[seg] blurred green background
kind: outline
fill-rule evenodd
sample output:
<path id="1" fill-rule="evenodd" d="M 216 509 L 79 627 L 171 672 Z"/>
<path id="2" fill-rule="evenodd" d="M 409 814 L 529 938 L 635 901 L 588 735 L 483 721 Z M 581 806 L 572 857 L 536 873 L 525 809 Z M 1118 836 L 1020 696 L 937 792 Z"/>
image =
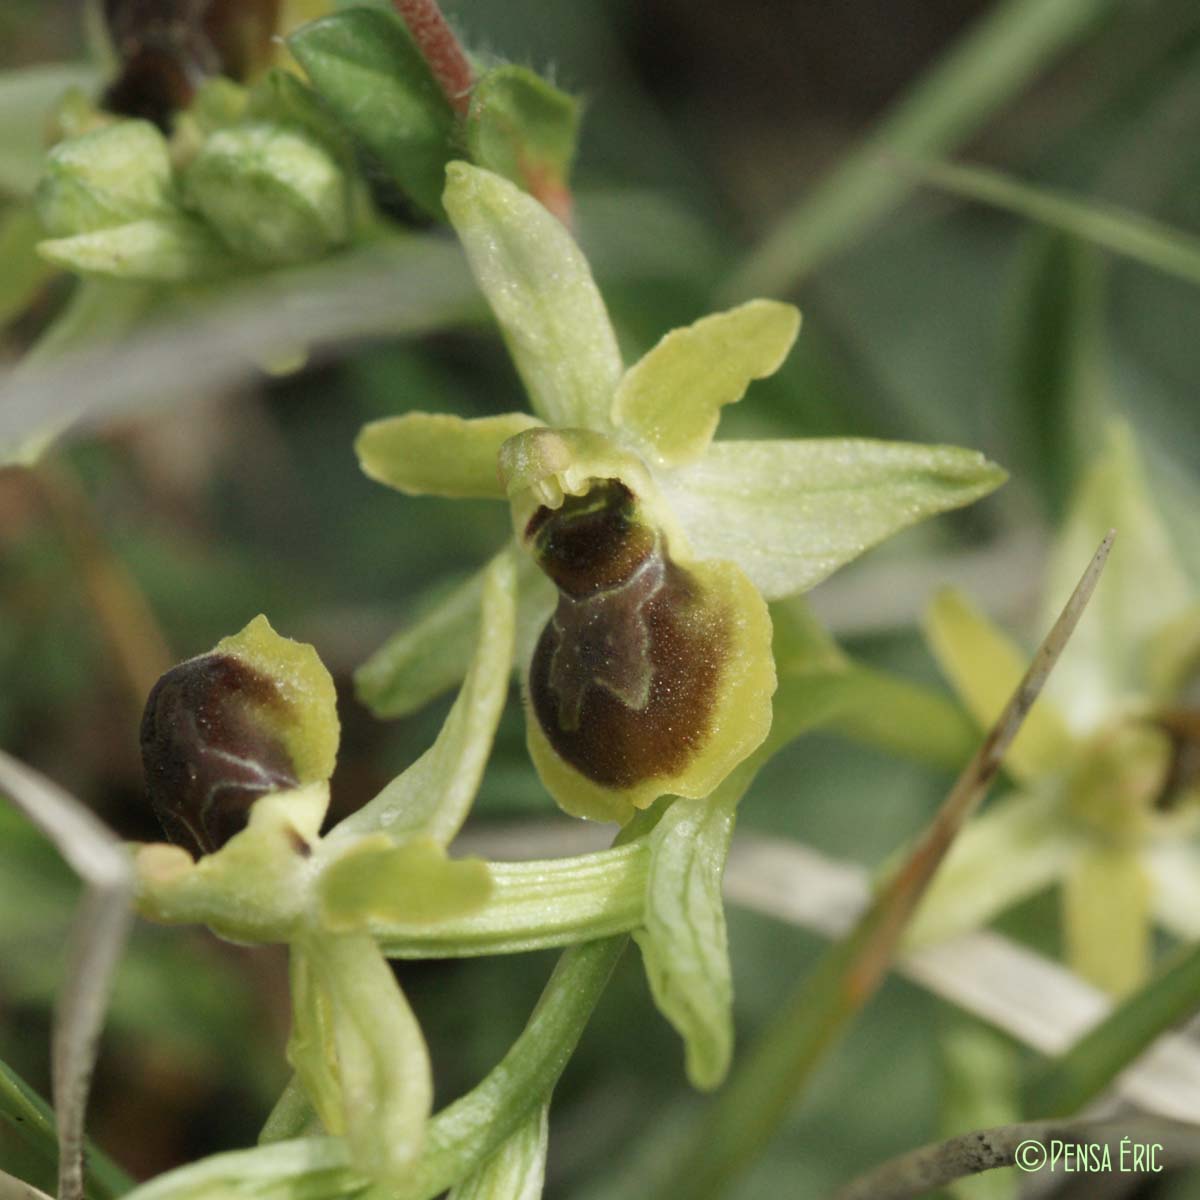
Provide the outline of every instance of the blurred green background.
<path id="1" fill-rule="evenodd" d="M 507 535 L 507 513 L 495 505 L 401 498 L 360 475 L 350 445 L 363 421 L 410 408 L 478 415 L 525 406 L 500 342 L 483 327 L 359 347 L 288 378 L 256 381 L 227 396 L 181 394 L 158 414 L 70 444 L 41 475 L 0 471 L 0 744 L 85 797 L 125 837 L 157 836 L 140 794 L 138 674 L 163 653 L 139 633 L 159 629 L 171 661 L 201 652 L 262 610 L 287 635 L 314 642 L 339 680 L 344 731 L 334 809 L 353 809 L 430 743 L 449 701 L 393 724 L 376 723 L 354 700 L 348 674 L 393 629 L 482 561 Z M 942 574 L 970 586 L 987 569 L 989 606 L 1028 637 L 1041 553 L 1105 406 L 1131 418 L 1191 566 L 1200 562 L 1194 479 L 1200 456 L 1200 342 L 1193 286 L 1080 248 L 1005 215 L 920 191 L 794 287 L 806 324 L 787 367 L 723 419 L 723 436 L 857 435 L 973 445 L 1014 475 L 997 496 L 900 537 L 813 595 L 843 641 L 864 659 L 934 683 L 935 672 L 912 625 Z M 576 178 L 580 226 L 629 358 L 703 312 L 747 251 L 989 7 L 982 0 L 642 1 L 457 0 L 444 5 L 470 47 L 545 70 L 588 103 Z M 215 1150 L 250 1144 L 286 1075 L 287 997 L 283 952 L 229 947 L 201 932 L 140 927 L 122 972 L 93 1105 L 95 1139 L 139 1177 Z M 1191 0 L 1119 2 L 968 143 L 964 156 L 1200 231 L 1200 8 Z M 891 981 L 829 1061 L 767 1156 L 734 1192 L 738 1200 L 817 1196 L 872 1163 L 943 1133 L 944 1035 L 967 1021 L 910 985 Z M 553 1112 L 548 1196 L 597 1199 L 640 1194 L 614 1164 L 654 1155 L 691 1106 L 679 1044 L 652 1006 L 636 956 L 628 953 L 559 1090 Z M 917 829 L 950 778 L 830 736 L 808 736 L 773 763 L 742 806 L 742 827 L 791 836 L 840 857 L 876 865 Z M 0 808 L 0 1056 L 46 1093 L 50 1011 L 75 884 L 52 852 L 6 807 Z M 522 1026 L 553 960 L 538 956 L 403 966 L 400 973 L 431 1042 L 440 1103 L 466 1089 L 493 1065 Z M 730 925 L 740 1036 L 756 1029 L 812 961 L 820 942 L 797 930 L 733 911 Z M 62 60 L 82 53 L 77 4 L 6 0 L 0 12 L 0 67 Z M 515 688 L 474 821 L 556 814 L 529 767 Z M 1084 313 L 1090 387 L 1066 403 L 1055 383 L 1064 323 Z M 148 607 L 130 618 L 134 649 L 121 655 L 96 603 L 108 568 Z M 1175 1177 L 1137 1194 L 1174 1200 L 1200 1195 L 1200 1183 Z M 35 325 L 18 322 L 1 345 L 9 363 L 19 356 Z M 1032 904 L 1024 926 L 1052 940 L 1053 908 Z M 0 1166 L 22 1171 L 20 1146 L 0 1129 Z"/>

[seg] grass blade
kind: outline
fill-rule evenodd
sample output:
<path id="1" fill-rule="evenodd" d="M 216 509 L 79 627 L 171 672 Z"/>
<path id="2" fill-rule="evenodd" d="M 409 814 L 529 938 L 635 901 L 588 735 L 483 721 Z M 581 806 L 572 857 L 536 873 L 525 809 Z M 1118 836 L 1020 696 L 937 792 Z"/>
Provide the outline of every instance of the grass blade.
<path id="1" fill-rule="evenodd" d="M 1096 22 L 1119 6 L 1111 0 L 1003 0 L 978 22 L 884 117 L 875 130 L 791 211 L 750 255 L 725 289 L 731 298 L 783 292 L 827 257 L 843 248 L 871 223 L 911 191 L 913 181 L 886 169 L 881 151 L 919 155 L 943 154 L 960 144 L 1067 47 L 1085 35 Z"/>
<path id="2" fill-rule="evenodd" d="M 1054 228 L 1171 275 L 1200 285 L 1200 238 L 1122 208 L 1016 180 L 989 168 L 947 163 L 905 163 L 903 172 L 930 186 L 964 198 L 973 199 Z"/>
<path id="3" fill-rule="evenodd" d="M 1143 987 L 1116 1006 L 1108 1016 L 1074 1044 L 1066 1054 L 1045 1066 L 1029 1085 L 1026 1108 L 1030 1115 L 1050 1117 L 1073 1113 L 1097 1095 L 1161 1033 L 1194 1014 L 1200 1003 L 1200 947 L 1189 947 L 1180 953 Z"/>

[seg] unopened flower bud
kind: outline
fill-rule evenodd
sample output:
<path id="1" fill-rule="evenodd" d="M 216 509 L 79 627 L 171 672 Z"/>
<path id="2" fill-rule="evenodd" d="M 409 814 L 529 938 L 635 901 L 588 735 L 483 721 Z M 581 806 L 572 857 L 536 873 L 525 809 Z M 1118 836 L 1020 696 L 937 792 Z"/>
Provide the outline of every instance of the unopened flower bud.
<path id="1" fill-rule="evenodd" d="M 351 219 L 350 191 L 345 173 L 328 151 L 316 140 L 299 129 L 267 122 L 251 122 L 211 134 L 185 172 L 184 186 L 187 203 L 199 211 L 232 250 L 252 261 L 266 266 L 303 261 L 318 257 L 349 238 Z"/>

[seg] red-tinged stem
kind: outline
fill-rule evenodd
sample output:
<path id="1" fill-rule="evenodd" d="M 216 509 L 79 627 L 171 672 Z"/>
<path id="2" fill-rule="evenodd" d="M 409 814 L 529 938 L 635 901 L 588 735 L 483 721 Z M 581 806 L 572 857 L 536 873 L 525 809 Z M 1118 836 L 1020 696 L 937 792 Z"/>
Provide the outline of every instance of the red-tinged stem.
<path id="1" fill-rule="evenodd" d="M 459 114 L 465 116 L 468 110 L 470 93 L 474 80 L 473 72 L 465 51 L 442 13 L 436 0 L 394 0 L 395 6 L 447 99 Z"/>

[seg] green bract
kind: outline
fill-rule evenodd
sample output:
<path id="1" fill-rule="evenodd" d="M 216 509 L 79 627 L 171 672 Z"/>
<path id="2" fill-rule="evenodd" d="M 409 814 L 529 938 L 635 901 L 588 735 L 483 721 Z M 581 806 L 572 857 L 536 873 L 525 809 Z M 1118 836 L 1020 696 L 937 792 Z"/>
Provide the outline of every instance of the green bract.
<path id="1" fill-rule="evenodd" d="M 797 334 L 800 315 L 789 305 L 759 299 L 670 333 L 628 371 L 586 261 L 566 229 L 542 205 L 503 177 L 463 163 L 451 163 L 443 203 L 498 321 L 542 427 L 516 414 L 470 421 L 414 413 L 370 425 L 356 447 L 367 473 L 407 493 L 497 497 L 497 461 L 518 536 L 559 592 L 553 615 L 545 588 L 523 601 L 523 650 L 530 748 L 544 782 L 563 808 L 578 815 L 622 821 L 663 793 L 704 797 L 767 736 L 774 679 L 766 600 L 805 590 L 873 544 L 922 517 L 967 503 L 996 487 L 1004 473 L 970 450 L 848 440 L 713 443 L 721 408 L 740 399 L 751 382 L 777 370 Z M 392 644 L 358 676 L 364 699 L 393 714 L 423 701 L 442 683 L 417 665 L 422 634 Z M 469 609 L 455 605 L 434 618 L 445 637 L 470 631 Z"/>

